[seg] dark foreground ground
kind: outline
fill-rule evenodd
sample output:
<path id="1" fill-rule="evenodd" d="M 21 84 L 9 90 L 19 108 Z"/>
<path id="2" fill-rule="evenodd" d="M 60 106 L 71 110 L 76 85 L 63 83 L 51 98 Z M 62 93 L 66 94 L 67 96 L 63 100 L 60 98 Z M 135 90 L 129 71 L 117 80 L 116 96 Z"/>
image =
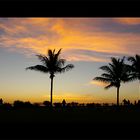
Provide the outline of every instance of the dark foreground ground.
<path id="1" fill-rule="evenodd" d="M 0 139 L 21 139 L 19 138 L 26 139 L 136 139 L 140 139 L 140 109 L 133 109 L 125 108 L 117 110 L 118 109 L 111 109 L 107 108 L 103 109 L 99 108 L 98 109 L 92 108 L 76 108 L 66 109 L 58 108 L 53 110 L 44 108 L 23 108 L 19 109 L 0 110 Z"/>

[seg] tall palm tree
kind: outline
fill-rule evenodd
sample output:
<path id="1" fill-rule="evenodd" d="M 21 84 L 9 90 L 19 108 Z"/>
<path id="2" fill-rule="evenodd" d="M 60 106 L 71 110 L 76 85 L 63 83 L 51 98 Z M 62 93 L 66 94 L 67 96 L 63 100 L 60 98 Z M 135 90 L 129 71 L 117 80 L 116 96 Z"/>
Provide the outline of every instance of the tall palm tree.
<path id="1" fill-rule="evenodd" d="M 139 80 L 139 85 L 140 83 L 140 55 L 136 54 L 134 57 L 130 56 L 132 57 L 128 57 L 128 61 L 131 63 L 130 68 L 131 74 L 130 72 L 131 77 L 131 81 L 138 80 Z"/>
<path id="2" fill-rule="evenodd" d="M 132 79 L 130 80 L 139 80 L 140 83 L 140 55 L 136 54 L 134 57 L 130 56 L 132 57 L 128 57 L 128 61 L 131 62 L 131 67 L 130 65 L 131 71 L 131 77 Z"/>
<path id="3" fill-rule="evenodd" d="M 51 94 L 50 99 L 51 105 L 52 107 L 53 97 L 52 99 L 53 89 L 53 80 L 55 76 L 55 74 L 65 72 L 72 69 L 73 67 L 74 69 L 74 65 L 73 64 L 69 64 L 65 66 L 66 61 L 65 59 L 61 59 L 59 56 L 61 51 L 61 48 L 56 54 L 55 52 L 55 48 L 53 51 L 49 49 L 48 52 L 47 56 L 45 55 L 40 55 L 42 54 L 36 55 L 42 63 L 42 65 L 38 65 L 25 68 L 28 69 L 38 71 L 45 73 L 49 73 L 50 74 L 51 84 Z"/>
<path id="4" fill-rule="evenodd" d="M 110 65 L 103 66 L 99 68 L 104 71 L 106 72 L 102 74 L 101 73 L 101 77 L 96 77 L 92 80 L 95 80 L 103 82 L 107 84 L 109 84 L 104 88 L 107 89 L 108 89 L 112 87 L 116 87 L 117 89 L 117 106 L 119 106 L 119 91 L 121 84 L 121 82 L 125 82 L 129 81 L 129 71 L 128 66 L 124 63 L 125 57 L 121 58 L 122 59 L 118 58 L 119 59 L 112 57 L 111 59 L 111 63 L 108 64 Z"/>

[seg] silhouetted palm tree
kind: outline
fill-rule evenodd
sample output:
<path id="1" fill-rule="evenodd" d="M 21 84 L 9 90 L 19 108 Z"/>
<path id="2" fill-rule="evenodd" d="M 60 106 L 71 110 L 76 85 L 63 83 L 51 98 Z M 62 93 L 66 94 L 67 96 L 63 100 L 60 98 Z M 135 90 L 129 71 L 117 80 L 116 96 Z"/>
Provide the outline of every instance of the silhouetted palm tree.
<path id="1" fill-rule="evenodd" d="M 43 55 L 39 54 L 41 55 L 37 55 L 37 56 L 42 63 L 44 65 L 40 65 L 32 66 L 25 69 L 28 69 L 38 71 L 45 73 L 49 73 L 50 74 L 51 84 L 51 94 L 50 99 L 51 105 L 52 107 L 52 102 L 53 86 L 53 79 L 55 76 L 55 74 L 64 72 L 69 70 L 75 67 L 74 66 L 73 64 L 69 64 L 65 66 L 64 66 L 66 62 L 66 60 L 64 59 L 60 59 L 59 57 L 61 50 L 61 48 L 56 54 L 55 52 L 55 48 L 53 51 L 49 49 L 48 52 L 47 56 Z"/>
<path id="2" fill-rule="evenodd" d="M 139 80 L 140 83 L 140 55 L 137 54 L 133 57 L 128 57 L 128 61 L 131 62 L 131 67 L 130 65 L 131 71 L 131 75 L 130 73 L 131 77 L 131 80 Z"/>
<path id="3" fill-rule="evenodd" d="M 116 87 L 117 89 L 117 104 L 119 107 L 119 91 L 121 84 L 121 82 L 128 82 L 129 80 L 129 71 L 128 67 L 124 62 L 125 57 L 121 58 L 123 59 L 117 58 L 119 59 L 112 57 L 111 59 L 111 63 L 108 64 L 110 65 L 100 67 L 101 71 L 102 70 L 106 72 L 102 74 L 101 77 L 96 77 L 92 80 L 97 80 L 105 83 L 108 84 L 105 88 L 106 89 L 108 89 L 112 87 Z"/>

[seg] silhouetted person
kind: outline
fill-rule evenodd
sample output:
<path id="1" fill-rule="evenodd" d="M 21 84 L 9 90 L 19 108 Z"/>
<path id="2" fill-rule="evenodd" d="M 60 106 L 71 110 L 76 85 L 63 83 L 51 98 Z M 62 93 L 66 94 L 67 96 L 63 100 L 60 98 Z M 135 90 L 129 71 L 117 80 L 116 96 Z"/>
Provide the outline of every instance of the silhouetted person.
<path id="1" fill-rule="evenodd" d="M 129 101 L 128 99 L 127 104 L 130 105 L 130 100 Z"/>
<path id="2" fill-rule="evenodd" d="M 0 100 L 0 105 L 4 104 L 3 103 L 2 97 Z"/>
<path id="3" fill-rule="evenodd" d="M 127 100 L 125 98 L 123 101 L 124 105 L 127 105 Z"/>
<path id="4" fill-rule="evenodd" d="M 63 108 L 64 107 L 66 106 L 66 102 L 65 99 L 63 99 L 62 104 Z"/>
<path id="5" fill-rule="evenodd" d="M 123 101 L 125 106 L 129 106 L 130 104 L 130 100 L 128 100 L 124 99 Z"/>

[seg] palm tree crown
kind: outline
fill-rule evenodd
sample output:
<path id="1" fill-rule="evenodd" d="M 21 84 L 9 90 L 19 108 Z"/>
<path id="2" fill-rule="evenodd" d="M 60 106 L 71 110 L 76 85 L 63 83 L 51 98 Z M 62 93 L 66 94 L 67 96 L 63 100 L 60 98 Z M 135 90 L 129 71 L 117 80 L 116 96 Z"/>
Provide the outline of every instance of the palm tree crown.
<path id="1" fill-rule="evenodd" d="M 130 65 L 131 71 L 131 76 L 132 80 L 139 80 L 140 82 L 140 55 L 137 54 L 133 57 L 128 57 L 128 61 L 131 62 L 131 67 Z"/>
<path id="2" fill-rule="evenodd" d="M 44 73 L 48 73 L 50 74 L 50 78 L 55 76 L 56 73 L 61 73 L 69 70 L 73 68 L 74 66 L 73 64 L 69 64 L 64 67 L 66 60 L 64 59 L 60 59 L 59 57 L 61 50 L 61 48 L 55 55 L 55 48 L 52 52 L 52 50 L 48 50 L 48 54 L 47 56 L 39 54 L 40 55 L 36 55 L 42 63 L 42 65 L 38 65 L 25 68 L 27 69 L 39 71 Z"/>
<path id="3" fill-rule="evenodd" d="M 92 80 L 97 80 L 105 83 L 108 84 L 105 88 L 106 89 L 108 89 L 112 87 L 116 87 L 117 89 L 117 105 L 119 105 L 119 89 L 121 85 L 121 82 L 128 82 L 129 80 L 129 71 L 128 66 L 124 63 L 125 57 L 121 58 L 123 59 L 117 58 L 119 59 L 112 57 L 111 59 L 111 63 L 108 64 L 110 65 L 103 66 L 99 68 L 104 71 L 106 72 L 102 74 L 101 73 L 101 77 L 96 77 Z"/>
<path id="4" fill-rule="evenodd" d="M 53 79 L 55 76 L 55 74 L 64 72 L 69 70 L 75 67 L 74 66 L 73 64 L 69 64 L 65 66 L 66 61 L 65 59 L 61 59 L 59 56 L 61 51 L 61 48 L 56 54 L 55 52 L 55 48 L 53 51 L 49 49 L 48 52 L 47 56 L 45 55 L 40 55 L 42 54 L 37 55 L 37 56 L 42 63 L 42 65 L 38 65 L 25 68 L 28 69 L 38 71 L 45 73 L 49 73 L 50 74 L 51 84 L 51 106 L 52 104 L 52 97 L 53 83 Z"/>

